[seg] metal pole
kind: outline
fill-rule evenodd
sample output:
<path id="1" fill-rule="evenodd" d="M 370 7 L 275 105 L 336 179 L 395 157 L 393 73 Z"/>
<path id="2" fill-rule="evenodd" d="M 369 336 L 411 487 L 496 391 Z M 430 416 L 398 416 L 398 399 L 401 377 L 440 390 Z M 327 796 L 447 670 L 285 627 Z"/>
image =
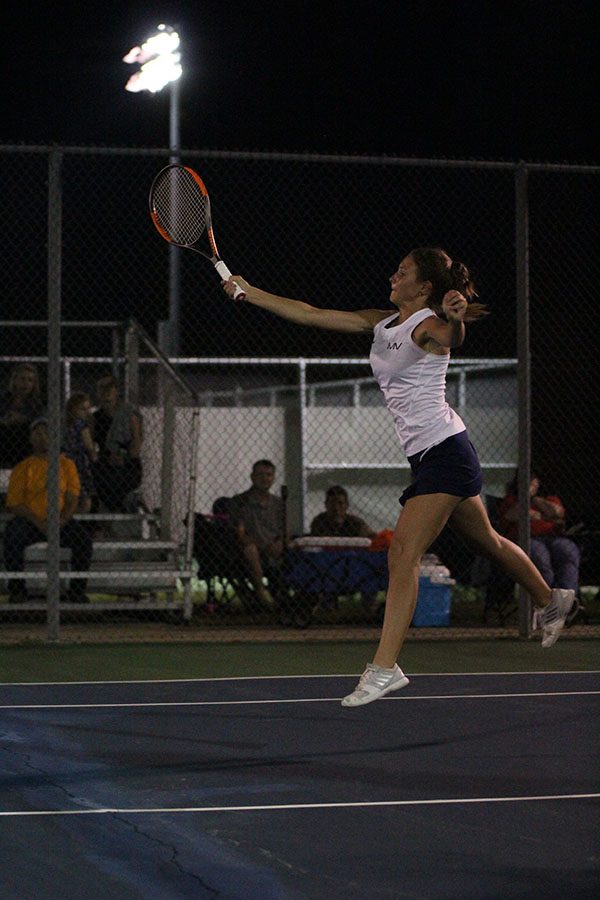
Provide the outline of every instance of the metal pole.
<path id="1" fill-rule="evenodd" d="M 175 385 L 171 378 L 165 377 L 163 386 L 162 425 L 161 485 L 161 504 L 160 511 L 161 533 L 161 540 L 170 542 L 172 533 L 173 489 L 176 413 L 174 402 L 175 398 Z"/>
<path id="2" fill-rule="evenodd" d="M 139 337 L 137 331 L 134 326 L 130 325 L 126 330 L 125 339 L 125 391 L 124 389 L 125 400 L 137 407 L 139 403 Z"/>
<path id="3" fill-rule="evenodd" d="M 170 158 L 170 163 L 178 163 L 180 160 L 180 119 L 179 112 L 180 90 L 180 80 L 175 80 L 170 83 L 170 116 L 169 139 L 169 145 L 171 153 Z"/>
<path id="4" fill-rule="evenodd" d="M 63 397 L 65 405 L 71 393 L 71 362 L 68 358 L 63 361 L 64 370 L 63 391 Z"/>
<path id="5" fill-rule="evenodd" d="M 168 355 L 176 357 L 180 355 L 180 336 L 181 332 L 180 317 L 180 248 L 169 244 L 169 324 L 168 347 L 161 347 Z M 179 79 L 170 83 L 170 124 L 169 133 L 170 163 L 180 163 L 180 125 L 179 106 L 180 94 Z"/>
<path id="6" fill-rule="evenodd" d="M 516 192 L 516 261 L 518 388 L 519 403 L 518 412 L 519 451 L 518 456 L 519 544 L 526 553 L 530 553 L 529 491 L 531 456 L 531 401 L 529 287 L 528 175 L 527 166 L 521 162 L 516 172 L 515 188 Z M 531 600 L 524 588 L 519 587 L 519 636 L 528 639 L 531 633 Z"/>
<path id="7" fill-rule="evenodd" d="M 111 337 L 111 351 L 112 355 L 111 372 L 114 378 L 119 381 L 120 372 L 119 370 L 121 351 L 121 326 L 113 327 Z"/>
<path id="8" fill-rule="evenodd" d="M 192 571 L 194 552 L 194 540 L 197 482 L 200 426 L 200 407 L 194 407 L 192 414 L 192 422 L 191 441 L 192 449 L 190 463 L 190 471 L 187 500 L 186 531 L 185 558 L 184 566 L 186 571 Z M 191 576 L 184 580 L 184 621 L 191 621 L 193 612 Z"/>
<path id="9" fill-rule="evenodd" d="M 47 540 L 47 641 L 59 640 L 60 620 L 60 579 L 60 501 L 59 478 L 61 432 L 61 282 L 62 260 L 62 185 L 61 181 L 62 153 L 52 150 L 49 159 L 48 214 L 48 369 L 47 373 L 49 444 L 47 487 L 48 495 Z"/>
<path id="10" fill-rule="evenodd" d="M 299 394 L 300 416 L 300 453 L 301 461 L 300 484 L 300 505 L 298 517 L 302 524 L 302 533 L 308 533 L 309 527 L 307 516 L 308 472 L 306 467 L 307 457 L 307 384 L 306 359 L 301 359 L 299 363 Z"/>

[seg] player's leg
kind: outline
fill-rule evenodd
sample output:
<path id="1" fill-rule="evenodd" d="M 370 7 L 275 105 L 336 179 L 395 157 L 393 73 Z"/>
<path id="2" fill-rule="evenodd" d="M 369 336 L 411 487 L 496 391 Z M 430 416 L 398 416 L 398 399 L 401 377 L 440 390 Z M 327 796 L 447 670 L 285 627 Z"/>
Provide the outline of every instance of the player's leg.
<path id="1" fill-rule="evenodd" d="M 389 576 L 382 633 L 374 660 L 376 664 L 389 668 L 395 664 L 413 615 L 417 599 L 421 558 L 441 532 L 460 499 L 446 494 L 424 494 L 411 497 L 403 508 L 397 523 L 388 554 L 388 566 Z"/>
<path id="2" fill-rule="evenodd" d="M 575 593 L 572 589 L 556 588 L 552 589 L 534 564 L 520 547 L 495 531 L 490 522 L 485 508 L 480 497 L 470 497 L 462 501 L 455 509 L 449 521 L 450 526 L 460 534 L 473 548 L 497 561 L 528 592 L 539 609 L 534 618 L 534 626 L 542 629 L 542 646 L 548 647 L 555 643 L 565 623 L 567 617 L 576 602 Z"/>
<path id="3" fill-rule="evenodd" d="M 442 530 L 453 510 L 460 501 L 459 497 L 439 493 L 416 495 L 408 499 L 400 515 L 388 553 L 388 583 L 382 632 L 378 648 L 372 663 L 368 664 L 355 690 L 341 701 L 344 706 L 360 706 L 407 685 L 408 680 L 396 662 L 412 618 L 417 600 L 421 557 Z"/>
<path id="4" fill-rule="evenodd" d="M 463 500 L 454 510 L 449 520 L 450 527 L 455 531 L 478 553 L 493 559 L 497 562 L 520 584 L 527 590 L 536 605 L 544 606 L 549 603 L 551 596 L 550 586 L 530 559 L 520 547 L 496 531 L 491 524 L 485 507 L 480 497 L 471 497 Z"/>

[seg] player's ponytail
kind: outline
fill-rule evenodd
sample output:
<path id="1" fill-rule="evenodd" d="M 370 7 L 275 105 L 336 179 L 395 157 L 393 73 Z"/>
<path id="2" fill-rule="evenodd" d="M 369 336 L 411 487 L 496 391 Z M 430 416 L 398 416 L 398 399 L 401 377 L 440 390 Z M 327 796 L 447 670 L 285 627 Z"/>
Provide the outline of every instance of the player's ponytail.
<path id="1" fill-rule="evenodd" d="M 454 289 L 459 291 L 466 296 L 469 294 L 475 294 L 473 282 L 470 277 L 469 271 L 464 263 L 454 259 L 451 263 L 449 273 Z"/>
<path id="2" fill-rule="evenodd" d="M 467 300 L 469 304 L 464 318 L 465 322 L 474 321 L 488 314 L 485 304 L 475 302 L 472 298 L 477 297 L 478 295 L 468 269 L 465 264 L 457 260 L 452 260 L 449 271 L 450 276 L 452 283 L 452 289 L 459 291 Z"/>
<path id="3" fill-rule="evenodd" d="M 451 259 L 449 255 L 441 248 L 418 248 L 411 251 L 409 255 L 416 264 L 420 280 L 431 282 L 432 288 L 427 305 L 440 316 L 445 317 L 442 311 L 442 301 L 445 294 L 451 290 L 457 290 L 464 296 L 468 303 L 468 307 L 464 318 L 465 322 L 474 321 L 488 314 L 485 304 L 473 301 L 477 294 L 474 283 L 466 265 L 460 261 Z"/>

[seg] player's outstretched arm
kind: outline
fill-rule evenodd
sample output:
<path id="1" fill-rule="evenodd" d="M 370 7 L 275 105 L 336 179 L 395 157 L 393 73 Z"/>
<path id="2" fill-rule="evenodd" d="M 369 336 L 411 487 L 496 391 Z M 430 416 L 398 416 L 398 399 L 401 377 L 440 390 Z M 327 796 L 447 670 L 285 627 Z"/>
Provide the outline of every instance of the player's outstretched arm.
<path id="1" fill-rule="evenodd" d="M 227 294 L 232 298 L 236 284 L 247 294 L 244 300 L 294 323 L 343 332 L 371 332 L 377 322 L 388 316 L 389 312 L 373 309 L 354 311 L 345 311 L 315 307 L 305 302 L 271 294 L 251 285 L 239 275 L 234 275 L 222 285 Z"/>

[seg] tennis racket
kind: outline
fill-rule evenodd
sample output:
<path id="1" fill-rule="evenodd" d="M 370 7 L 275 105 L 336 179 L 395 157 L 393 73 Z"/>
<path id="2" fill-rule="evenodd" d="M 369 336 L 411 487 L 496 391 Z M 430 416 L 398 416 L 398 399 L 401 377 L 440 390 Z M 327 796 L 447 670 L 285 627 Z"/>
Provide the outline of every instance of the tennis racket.
<path id="1" fill-rule="evenodd" d="M 178 164 L 172 164 L 165 167 L 157 174 L 152 183 L 149 198 L 149 203 L 151 218 L 160 235 L 170 243 L 183 248 L 194 250 L 210 260 L 223 281 L 227 281 L 231 276 L 231 272 L 219 256 L 212 226 L 210 200 L 207 190 L 200 176 L 191 168 Z M 234 293 L 234 299 L 244 299 L 245 293 L 239 286 Z"/>

